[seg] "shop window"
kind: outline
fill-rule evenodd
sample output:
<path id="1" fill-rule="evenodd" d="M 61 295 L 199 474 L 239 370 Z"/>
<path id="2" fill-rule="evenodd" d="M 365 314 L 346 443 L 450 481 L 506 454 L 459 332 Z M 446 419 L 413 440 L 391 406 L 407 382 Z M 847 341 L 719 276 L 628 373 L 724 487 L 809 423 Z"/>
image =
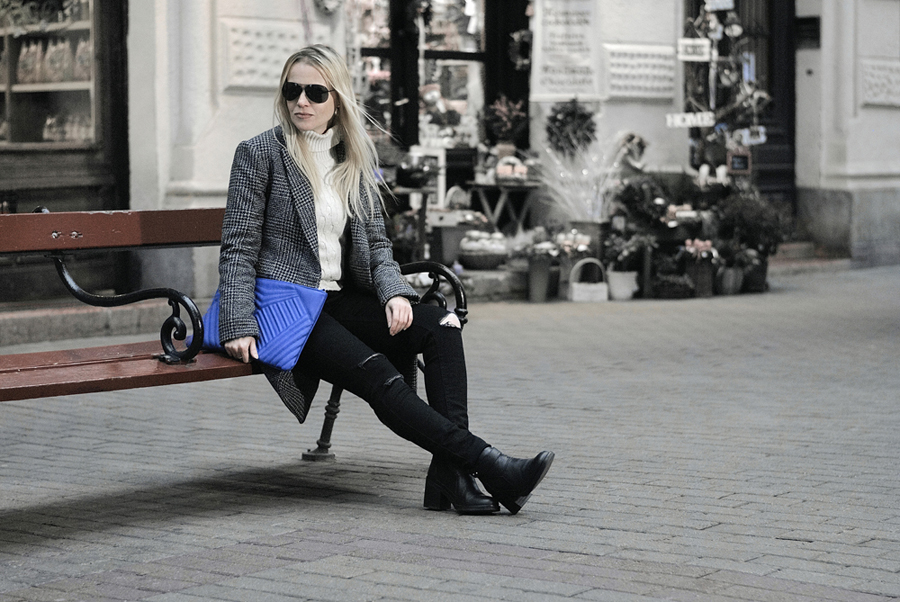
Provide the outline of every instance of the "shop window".
<path id="1" fill-rule="evenodd" d="M 385 135 L 378 130 L 383 129 L 403 146 L 420 145 L 445 148 L 474 147 L 479 139 L 479 115 L 485 103 L 485 4 L 491 0 L 432 0 L 428 2 L 409 2 L 401 0 L 369 0 L 361 7 L 356 36 L 361 58 L 358 80 L 364 104 L 377 125 L 370 126 L 370 133 L 377 139 Z"/>

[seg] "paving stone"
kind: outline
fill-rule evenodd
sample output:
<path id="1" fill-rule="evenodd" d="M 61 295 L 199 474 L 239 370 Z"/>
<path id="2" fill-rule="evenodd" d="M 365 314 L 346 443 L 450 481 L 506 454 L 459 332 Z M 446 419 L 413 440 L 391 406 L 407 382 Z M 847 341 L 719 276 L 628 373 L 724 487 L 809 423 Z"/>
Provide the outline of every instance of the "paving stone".
<path id="1" fill-rule="evenodd" d="M 477 518 L 421 509 L 428 454 L 384 429 L 363 402 L 347 394 L 333 435 L 336 463 L 306 464 L 299 456 L 315 442 L 324 408 L 320 394 L 305 426 L 295 423 L 262 377 L 0 404 L 0 600 L 135 599 L 169 602 L 212 600 L 602 600 L 841 601 L 878 602 L 900 598 L 900 481 L 895 455 L 900 443 L 896 360 L 900 355 L 900 267 L 772 277 L 770 293 L 678 301 L 638 300 L 624 304 L 472 302 L 466 338 L 472 430 L 509 454 L 525 456 L 547 448 L 557 452 L 555 465 L 522 512 Z M 53 349 L 91 343 L 71 340 L 40 344 Z"/>

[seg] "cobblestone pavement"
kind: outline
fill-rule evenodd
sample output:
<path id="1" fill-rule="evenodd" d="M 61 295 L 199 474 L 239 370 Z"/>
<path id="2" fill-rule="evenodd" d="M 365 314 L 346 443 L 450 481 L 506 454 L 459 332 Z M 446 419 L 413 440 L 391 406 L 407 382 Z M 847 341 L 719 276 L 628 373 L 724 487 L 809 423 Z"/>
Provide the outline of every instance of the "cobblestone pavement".
<path id="1" fill-rule="evenodd" d="M 384 429 L 362 401 L 347 397 L 334 436 L 337 463 L 310 464 L 299 457 L 317 438 L 323 401 L 320 393 L 309 423 L 298 427 L 262 378 L 0 404 L 0 600 L 143 600 L 157 602 L 212 600 L 569 600 L 874 601 L 900 598 L 900 373 L 900 267 L 774 278 L 770 293 L 695 300 L 578 304 L 476 303 L 466 332 L 473 430 L 508 453 L 525 456 L 547 448 L 558 453 L 553 469 L 520 514 L 467 517 L 421 509 L 427 454 Z"/>

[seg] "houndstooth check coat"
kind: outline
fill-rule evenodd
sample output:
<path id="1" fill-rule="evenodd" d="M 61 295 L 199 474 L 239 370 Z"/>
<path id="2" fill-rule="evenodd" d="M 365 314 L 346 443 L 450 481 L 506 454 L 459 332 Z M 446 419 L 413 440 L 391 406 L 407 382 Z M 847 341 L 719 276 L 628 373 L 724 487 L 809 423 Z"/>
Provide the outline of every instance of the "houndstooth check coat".
<path id="1" fill-rule="evenodd" d="M 253 315 L 256 277 L 260 277 L 291 282 L 310 287 L 318 287 L 321 277 L 314 200 L 310 183 L 297 167 L 286 148 L 280 125 L 238 145 L 232 166 L 222 236 L 219 264 L 220 315 L 219 330 L 222 342 L 246 336 L 260 337 L 259 327 Z M 343 265 L 345 282 L 362 289 L 372 291 L 383 305 L 392 297 L 401 295 L 417 303 L 418 295 L 401 275 L 399 266 L 393 258 L 391 241 L 387 238 L 382 213 L 377 208 L 371 216 L 351 216 L 345 238 Z M 283 371 L 264 365 L 263 372 L 290 411 L 303 423 L 319 382 L 303 376 L 299 372 Z M 337 160 L 343 159 L 343 145 L 336 146 Z M 361 195 L 366 193 L 361 183 Z"/>

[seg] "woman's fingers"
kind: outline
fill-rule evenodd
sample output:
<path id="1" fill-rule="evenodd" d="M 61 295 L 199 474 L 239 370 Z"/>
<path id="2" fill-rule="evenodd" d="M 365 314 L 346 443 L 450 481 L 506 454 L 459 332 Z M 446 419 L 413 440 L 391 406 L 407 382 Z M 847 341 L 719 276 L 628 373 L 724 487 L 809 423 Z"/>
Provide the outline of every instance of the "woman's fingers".
<path id="1" fill-rule="evenodd" d="M 388 325 L 391 337 L 411 326 L 413 320 L 412 307 L 408 300 L 404 297 L 397 296 L 390 299 L 387 303 L 385 307 Z"/>
<path id="2" fill-rule="evenodd" d="M 258 360 L 258 354 L 255 337 L 243 337 L 229 341 L 225 344 L 225 348 L 228 355 L 245 363 L 249 363 L 251 357 Z"/>

